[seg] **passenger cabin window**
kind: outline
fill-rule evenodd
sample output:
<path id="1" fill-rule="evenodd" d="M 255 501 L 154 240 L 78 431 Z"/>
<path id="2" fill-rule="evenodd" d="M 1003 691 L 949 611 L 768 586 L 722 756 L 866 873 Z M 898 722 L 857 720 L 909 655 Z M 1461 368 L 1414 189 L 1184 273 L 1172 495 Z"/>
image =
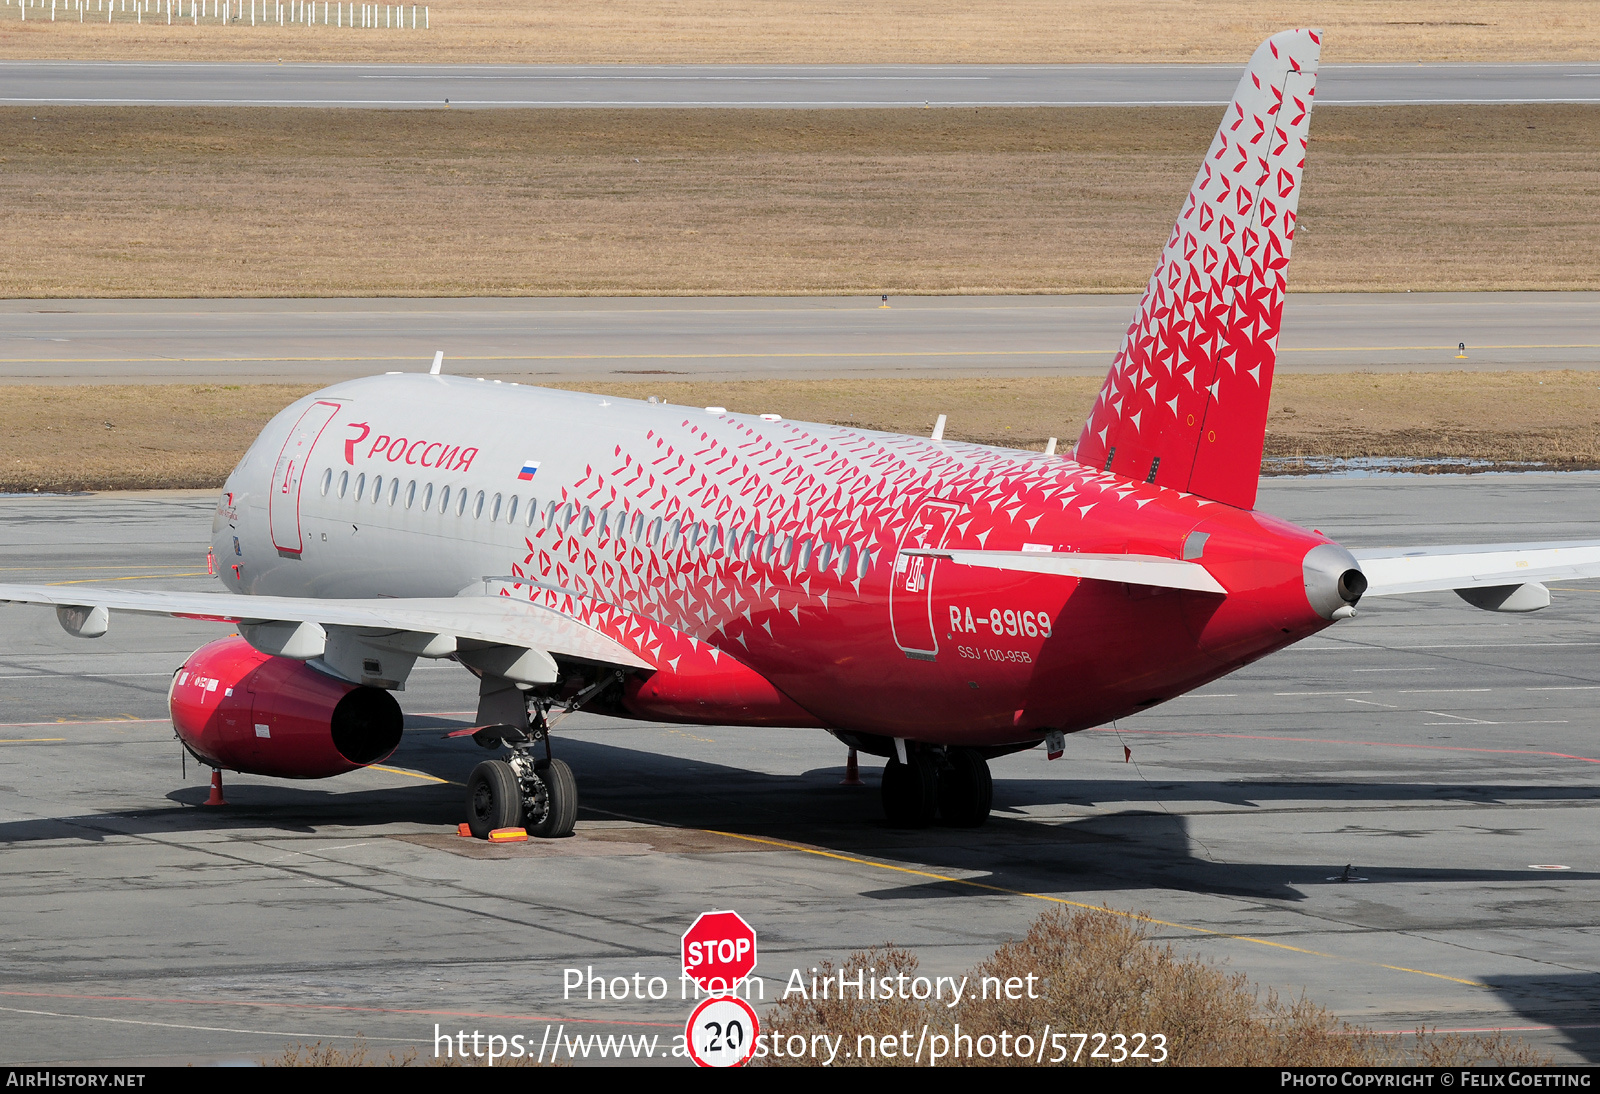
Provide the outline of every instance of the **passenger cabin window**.
<path id="1" fill-rule="evenodd" d="M 538 518 L 539 507 L 536 498 L 530 498 L 526 510 L 526 525 L 531 528 Z"/>
<path id="2" fill-rule="evenodd" d="M 580 523 L 580 534 L 587 535 L 594 530 L 596 519 L 592 510 L 587 507 L 583 507 Z"/>
<path id="3" fill-rule="evenodd" d="M 461 488 L 458 493 L 456 509 L 456 513 L 458 517 L 463 516 L 466 510 L 467 504 L 469 499 L 468 492 L 465 488 Z"/>
<path id="4" fill-rule="evenodd" d="M 358 501 L 362 500 L 366 482 L 366 475 L 363 473 L 357 476 L 355 491 L 354 500 Z"/>
<path id="5" fill-rule="evenodd" d="M 517 495 L 512 495 L 510 499 L 506 519 L 506 523 L 510 524 L 514 523 L 517 515 L 519 499 Z"/>
<path id="6" fill-rule="evenodd" d="M 846 544 L 841 547 L 838 556 L 838 573 L 840 577 L 846 577 L 848 574 L 852 553 L 852 549 L 850 545 Z"/>
<path id="7" fill-rule="evenodd" d="M 486 495 L 484 491 L 480 490 L 476 494 L 473 505 L 473 513 L 474 519 L 480 519 L 482 515 L 486 499 Z"/>
<path id="8" fill-rule="evenodd" d="M 380 499 L 383 490 L 384 480 L 382 475 L 374 476 L 371 500 L 373 504 L 377 504 Z"/>
<path id="9" fill-rule="evenodd" d="M 391 480 L 389 491 L 388 504 L 392 507 L 398 500 L 400 484 L 398 478 Z"/>
<path id="10" fill-rule="evenodd" d="M 417 487 L 417 481 L 413 480 L 408 483 L 405 493 L 404 505 L 407 510 L 411 509 L 414 503 Z"/>
<path id="11" fill-rule="evenodd" d="M 490 513 L 489 518 L 490 522 L 494 522 L 498 520 L 502 507 L 502 495 L 497 493 L 493 498 L 490 507 Z"/>
<path id="12" fill-rule="evenodd" d="M 331 486 L 333 473 L 331 468 L 327 468 L 323 474 L 321 482 L 321 494 L 326 497 Z"/>
<path id="13" fill-rule="evenodd" d="M 780 565 L 787 567 L 793 558 L 795 542 L 792 535 L 785 535 L 779 558 Z"/>
<path id="14" fill-rule="evenodd" d="M 813 544 L 809 537 L 801 541 L 800 545 L 798 567 L 803 570 L 810 568 L 812 556 Z"/>
<path id="15" fill-rule="evenodd" d="M 349 483 L 349 471 L 343 471 L 340 476 L 338 490 L 338 498 L 343 499 L 346 495 Z"/>
<path id="16" fill-rule="evenodd" d="M 429 483 L 424 486 L 423 499 L 421 506 L 423 511 L 427 511 L 431 508 L 434 491 L 433 483 Z"/>

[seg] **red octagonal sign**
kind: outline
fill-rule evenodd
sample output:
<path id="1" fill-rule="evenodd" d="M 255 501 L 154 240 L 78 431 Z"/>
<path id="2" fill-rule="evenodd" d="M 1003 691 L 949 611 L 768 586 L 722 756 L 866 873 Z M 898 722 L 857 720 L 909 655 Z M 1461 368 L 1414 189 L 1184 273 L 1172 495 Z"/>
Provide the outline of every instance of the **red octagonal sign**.
<path id="1" fill-rule="evenodd" d="M 752 973 L 757 961 L 756 932 L 735 911 L 710 911 L 701 914 L 682 937 L 681 951 L 684 974 L 696 983 L 702 991 L 715 994 L 731 992 L 737 983 Z"/>

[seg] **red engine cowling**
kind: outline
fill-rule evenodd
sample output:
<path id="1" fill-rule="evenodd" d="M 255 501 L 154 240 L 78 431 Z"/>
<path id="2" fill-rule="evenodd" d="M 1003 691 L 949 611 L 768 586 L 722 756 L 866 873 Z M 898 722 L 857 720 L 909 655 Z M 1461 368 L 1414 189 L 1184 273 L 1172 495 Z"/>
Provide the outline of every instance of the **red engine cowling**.
<path id="1" fill-rule="evenodd" d="M 174 677 L 168 700 L 173 722 L 182 741 L 204 763 L 248 773 L 293 778 L 323 778 L 379 762 L 393 752 L 402 738 L 403 718 L 399 706 L 387 691 L 345 683 L 295 660 L 262 654 L 237 635 L 208 644 L 190 655 Z"/>

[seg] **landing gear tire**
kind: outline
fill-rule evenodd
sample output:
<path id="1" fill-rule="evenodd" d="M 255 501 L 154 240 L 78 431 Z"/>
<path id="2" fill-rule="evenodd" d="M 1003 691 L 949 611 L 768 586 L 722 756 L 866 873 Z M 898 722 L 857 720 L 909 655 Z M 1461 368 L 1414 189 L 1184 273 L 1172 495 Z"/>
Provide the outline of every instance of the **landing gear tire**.
<path id="1" fill-rule="evenodd" d="M 503 760 L 492 760 L 479 763 L 472 772 L 467 784 L 467 807 L 469 828 L 474 837 L 485 840 L 494 829 L 521 827 L 523 811 L 523 792 L 516 774 L 510 763 Z"/>
<path id="2" fill-rule="evenodd" d="M 960 827 L 977 827 L 985 823 L 992 807 L 993 785 L 987 761 L 973 750 L 952 747 L 946 754 L 946 765 L 939 771 L 938 800 L 940 816 L 945 824 Z"/>
<path id="3" fill-rule="evenodd" d="M 893 827 L 918 828 L 932 824 L 939 805 L 937 771 L 930 758 L 922 753 L 911 753 L 906 764 L 891 756 L 884 770 L 881 785 L 882 802 L 888 823 Z"/>
<path id="4" fill-rule="evenodd" d="M 538 767 L 536 772 L 539 788 L 526 808 L 527 820 L 526 828 L 530 835 L 542 838 L 558 838 L 570 836 L 574 830 L 578 806 L 578 797 L 575 778 L 569 766 L 562 760 L 552 759 Z"/>

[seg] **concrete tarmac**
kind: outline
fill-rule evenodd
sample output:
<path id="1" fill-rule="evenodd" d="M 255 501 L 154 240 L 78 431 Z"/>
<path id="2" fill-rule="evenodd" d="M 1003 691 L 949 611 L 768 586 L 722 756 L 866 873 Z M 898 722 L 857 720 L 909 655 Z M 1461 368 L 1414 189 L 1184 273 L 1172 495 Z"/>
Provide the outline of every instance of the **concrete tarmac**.
<path id="1" fill-rule="evenodd" d="M 679 935 L 701 910 L 735 907 L 757 927 L 766 1001 L 780 996 L 791 971 L 889 941 L 915 948 L 927 974 L 958 974 L 1059 902 L 1144 911 L 1167 923 L 1157 935 L 1271 986 L 1383 1030 L 1510 1028 L 1567 1062 L 1600 1062 L 1600 863 L 1592 834 L 1600 827 L 1600 582 L 1557 586 L 1554 606 L 1530 617 L 1487 614 L 1443 593 L 1363 603 L 1358 617 L 1187 697 L 1123 723 L 1070 738 L 1062 762 L 1032 751 L 995 762 L 995 816 L 982 830 L 890 831 L 879 820 L 876 760 L 863 766 L 867 788 L 840 787 L 845 749 L 820 732 L 683 727 L 575 716 L 557 730 L 557 749 L 576 769 L 584 805 L 574 839 L 497 848 L 454 837 L 465 777 L 483 753 L 439 734 L 466 722 L 473 682 L 458 666 L 424 664 L 400 698 L 409 718 L 405 743 L 383 767 L 312 783 L 229 775 L 227 808 L 204 809 L 206 772 L 183 766 L 164 711 L 168 675 L 188 652 L 223 630 L 207 623 L 117 616 L 102 640 L 70 639 L 47 610 L 0 606 L 0 1056 L 9 1063 L 251 1061 L 319 1040 L 431 1054 L 435 1029 L 523 1036 L 533 1046 L 577 1033 L 674 1034 L 688 1014 L 674 974 Z M 1596 538 L 1595 474 L 1266 481 L 1261 507 L 1359 545 Z M 0 580 L 203 588 L 209 494 L 0 498 Z M 667 978 L 673 997 L 654 1003 L 564 996 L 566 973 Z"/>
<path id="2" fill-rule="evenodd" d="M 191 300 L 0 300 L 0 383 L 328 382 L 381 372 L 423 369 L 441 349 L 449 372 L 536 383 L 667 378 L 726 380 L 893 376 L 1104 374 L 1133 315 L 1138 298 L 1127 295 L 895 298 L 885 310 L 877 297 Z M 1286 305 L 1278 368 L 1283 371 L 1593 368 L 1600 364 L 1600 292 L 1291 294 Z"/>
<path id="3" fill-rule="evenodd" d="M 434 65 L 0 61 L 0 105 L 231 105 L 390 108 L 575 107 L 765 107 L 798 108 L 883 107 L 1225 105 L 1231 98 L 1246 59 L 1233 64 L 929 65 Z M 1600 102 L 1600 63 L 1333 64 L 1320 68 L 1317 102 L 1338 105 Z"/>

